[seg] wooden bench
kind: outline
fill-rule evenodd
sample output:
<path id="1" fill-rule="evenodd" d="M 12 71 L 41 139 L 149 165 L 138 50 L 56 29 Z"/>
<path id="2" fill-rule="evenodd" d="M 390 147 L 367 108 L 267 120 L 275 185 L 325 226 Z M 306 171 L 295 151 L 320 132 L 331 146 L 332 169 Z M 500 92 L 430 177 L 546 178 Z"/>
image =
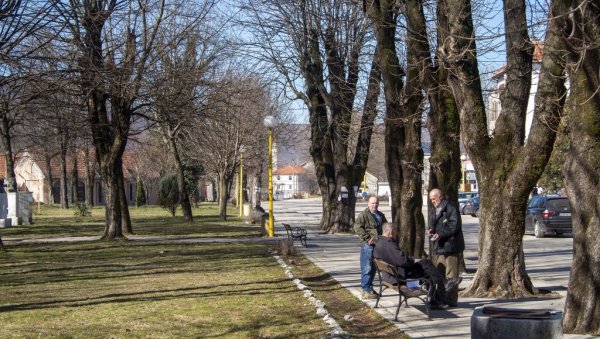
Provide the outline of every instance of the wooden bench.
<path id="1" fill-rule="evenodd" d="M 379 281 L 379 290 L 375 307 L 377 308 L 383 292 L 384 291 L 389 288 L 397 292 L 399 300 L 397 309 L 395 315 L 395 321 L 398 321 L 398 316 L 400 307 L 404 301 L 407 308 L 408 306 L 407 300 L 411 298 L 416 298 L 421 300 L 425 304 L 426 312 L 428 320 L 431 320 L 429 305 L 430 301 L 430 296 L 434 293 L 435 286 L 430 279 L 423 277 L 416 279 L 407 279 L 399 274 L 395 266 L 378 259 L 372 259 L 376 269 Z M 385 272 L 395 277 L 399 284 L 392 284 L 384 280 L 382 276 L 382 272 Z M 406 287 L 409 280 L 418 280 L 419 287 L 413 288 Z"/>
<path id="2" fill-rule="evenodd" d="M 292 227 L 288 224 L 284 223 L 282 223 L 286 231 L 288 239 L 288 241 L 291 241 L 292 243 L 296 240 L 300 240 L 301 244 L 305 247 L 307 247 L 307 233 L 306 229 L 299 227 Z"/>

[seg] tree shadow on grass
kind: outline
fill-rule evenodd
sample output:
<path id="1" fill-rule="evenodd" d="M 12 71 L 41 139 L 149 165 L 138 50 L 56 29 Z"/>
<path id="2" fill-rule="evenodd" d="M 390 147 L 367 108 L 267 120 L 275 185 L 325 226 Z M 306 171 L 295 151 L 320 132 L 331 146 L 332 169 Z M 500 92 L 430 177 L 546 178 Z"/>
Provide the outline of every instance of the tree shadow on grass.
<path id="1" fill-rule="evenodd" d="M 78 245 L 70 244 L 57 246 L 29 244 L 10 253 L 10 257 L 0 258 L 0 263 L 3 267 L 0 281 L 0 285 L 11 286 L 41 285 L 49 283 L 70 282 L 88 280 L 104 280 L 167 274 L 183 274 L 187 273 L 202 274 L 232 271 L 256 270 L 268 266 L 274 267 L 278 265 L 267 252 L 268 246 L 253 244 L 149 244 L 139 243 L 123 245 L 86 243 Z"/>
<path id="2" fill-rule="evenodd" d="M 247 295 L 293 293 L 297 292 L 296 286 L 289 284 L 285 284 L 288 286 L 276 286 L 289 281 L 289 279 L 282 278 L 277 280 L 267 280 L 248 282 L 243 285 L 235 283 L 222 283 L 212 286 L 190 287 L 173 289 L 153 290 L 137 292 L 112 293 L 94 297 L 73 298 L 64 300 L 53 300 L 30 303 L 12 304 L 0 306 L 0 312 L 6 312 L 39 309 L 58 307 L 77 307 L 88 306 L 111 303 L 136 302 L 141 301 L 158 301 L 171 300 L 181 298 L 209 298 L 232 297 Z M 247 287 L 250 285 L 256 285 L 256 287 Z"/>

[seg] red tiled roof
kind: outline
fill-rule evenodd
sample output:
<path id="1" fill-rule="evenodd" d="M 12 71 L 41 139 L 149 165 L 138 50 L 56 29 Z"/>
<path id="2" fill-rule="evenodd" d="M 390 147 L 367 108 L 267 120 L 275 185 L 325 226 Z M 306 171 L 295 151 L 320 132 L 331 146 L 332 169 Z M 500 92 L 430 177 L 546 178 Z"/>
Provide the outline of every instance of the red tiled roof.
<path id="1" fill-rule="evenodd" d="M 296 175 L 305 174 L 306 170 L 301 166 L 295 165 L 289 165 L 287 166 L 273 171 L 273 174 L 278 175 Z"/>
<path id="2" fill-rule="evenodd" d="M 534 47 L 534 49 L 532 57 L 533 62 L 540 63 L 541 63 L 543 55 L 544 46 L 544 42 L 540 41 L 533 41 L 532 43 Z M 502 67 L 495 71 L 493 77 L 495 78 L 500 76 L 505 73 L 507 69 L 506 65 L 502 66 Z"/>

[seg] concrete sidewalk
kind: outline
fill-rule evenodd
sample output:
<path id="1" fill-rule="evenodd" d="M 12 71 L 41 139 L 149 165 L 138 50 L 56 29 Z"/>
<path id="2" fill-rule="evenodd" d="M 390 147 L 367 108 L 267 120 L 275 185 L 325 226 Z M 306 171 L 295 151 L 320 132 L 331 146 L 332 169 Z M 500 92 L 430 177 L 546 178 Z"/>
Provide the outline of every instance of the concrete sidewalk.
<path id="1" fill-rule="evenodd" d="M 427 320 L 425 309 L 421 302 L 415 299 L 409 301 L 408 307 L 401 307 L 398 322 L 393 321 L 397 304 L 397 298 L 395 297 L 381 299 L 379 307 L 375 310 L 398 327 L 412 338 L 470 338 L 471 334 L 470 328 L 471 316 L 475 307 L 489 305 L 514 308 L 548 308 L 562 311 L 564 304 L 564 292 L 563 297 L 556 299 L 534 298 L 515 300 L 505 300 L 466 298 L 459 298 L 459 303 L 457 307 L 446 310 L 437 310 L 431 311 L 433 321 Z M 358 238 L 352 235 L 322 235 L 311 231 L 307 248 L 299 247 L 300 251 L 308 258 L 329 274 L 360 300 L 360 278 Z M 473 274 L 462 274 L 463 280 L 461 288 L 468 286 L 473 278 Z M 374 307 L 375 300 L 364 300 L 369 306 Z M 565 338 L 585 338 L 585 336 L 564 335 Z M 534 281 L 534 285 L 538 286 L 542 283 Z"/>
<path id="2" fill-rule="evenodd" d="M 546 239 L 543 243 L 531 236 L 525 236 L 524 242 L 527 270 L 536 287 L 547 289 L 560 294 L 560 298 L 531 298 L 515 300 L 505 300 L 474 298 L 459 298 L 458 306 L 447 310 L 439 310 L 431 311 L 433 321 L 427 320 L 425 309 L 421 302 L 415 299 L 409 300 L 408 307 L 401 307 L 397 323 L 393 321 L 398 299 L 394 297 L 381 299 L 379 307 L 375 310 L 398 327 L 412 338 L 471 338 L 471 316 L 475 307 L 490 305 L 513 308 L 539 308 L 563 311 L 568 281 L 570 264 L 572 260 L 572 240 L 565 238 Z M 286 233 L 281 226 L 281 221 L 294 225 L 308 228 L 308 247 L 297 247 L 303 254 L 360 299 L 359 241 L 357 235 L 341 234 L 322 234 L 318 229 L 320 214 L 314 208 L 321 205 L 320 200 L 312 202 L 286 201 L 277 202 L 274 215 L 277 221 L 276 233 L 282 236 Z M 476 270 L 478 220 L 465 215 L 463 222 L 467 247 L 465 254 L 467 269 Z M 462 274 L 461 289 L 470 285 L 474 274 Z M 592 338 L 592 336 L 564 335 L 564 338 Z M 364 300 L 369 306 L 374 307 L 375 300 Z M 356 210 L 361 212 L 364 207 L 359 204 Z M 381 210 L 388 215 L 384 205 Z"/>

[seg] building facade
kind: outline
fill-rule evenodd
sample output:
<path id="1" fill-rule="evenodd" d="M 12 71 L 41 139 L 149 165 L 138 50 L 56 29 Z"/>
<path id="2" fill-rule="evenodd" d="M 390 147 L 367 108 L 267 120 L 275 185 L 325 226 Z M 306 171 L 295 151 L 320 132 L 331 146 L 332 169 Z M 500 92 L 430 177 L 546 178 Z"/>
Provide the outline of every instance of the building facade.
<path id="1" fill-rule="evenodd" d="M 501 102 L 501 97 L 506 87 L 506 65 L 495 72 L 492 78 L 495 85 L 490 94 L 488 101 L 487 118 L 488 132 L 491 136 L 495 130 L 496 123 L 499 118 L 502 111 Z M 533 120 L 535 97 L 538 85 L 544 46 L 543 42 L 537 41 L 533 41 L 534 47 L 532 70 L 531 77 L 531 87 L 528 100 L 525 127 L 525 139 L 527 139 Z"/>
<path id="2" fill-rule="evenodd" d="M 31 192 L 33 202 L 48 204 L 60 203 L 61 171 L 62 171 L 60 161 L 55 157 L 50 160 L 49 167 L 45 160 L 39 161 L 44 157 L 28 152 L 20 152 L 15 159 L 15 173 L 18 191 Z M 94 157 L 90 160 L 92 163 L 86 165 L 84 157 L 78 152 L 77 167 L 77 186 L 73 187 L 76 180 L 72 180 L 74 163 L 71 158 L 67 156 L 65 165 L 67 176 L 67 195 L 69 204 L 73 204 L 74 197 L 73 190 L 77 190 L 76 201 L 85 201 L 88 190 L 92 190 L 92 205 L 104 205 L 104 196 L 101 178 L 96 170 Z M 125 193 L 128 204 L 136 203 L 137 177 L 135 170 L 135 166 L 132 162 L 133 155 L 126 152 L 123 156 L 123 166 Z M 152 185 L 145 185 L 147 204 L 156 204 L 156 187 Z M 6 167 L 5 158 L 0 155 L 0 180 L 5 179 Z M 87 175 L 91 170 L 91 185 L 87 185 L 89 181 Z"/>

